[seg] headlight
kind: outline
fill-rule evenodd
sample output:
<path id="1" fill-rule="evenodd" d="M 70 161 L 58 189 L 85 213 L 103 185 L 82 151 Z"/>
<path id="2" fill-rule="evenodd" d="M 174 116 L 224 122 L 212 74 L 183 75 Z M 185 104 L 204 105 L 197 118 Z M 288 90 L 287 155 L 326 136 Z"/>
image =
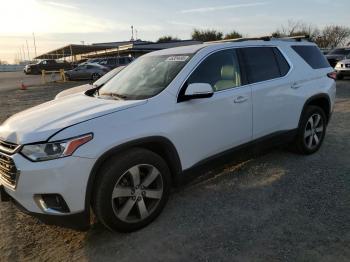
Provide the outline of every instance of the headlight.
<path id="1" fill-rule="evenodd" d="M 90 134 L 61 141 L 45 143 L 41 143 L 28 145 L 23 146 L 21 153 L 26 157 L 33 161 L 42 161 L 60 158 L 72 155 L 78 148 L 89 141 L 93 138 L 92 134 Z"/>

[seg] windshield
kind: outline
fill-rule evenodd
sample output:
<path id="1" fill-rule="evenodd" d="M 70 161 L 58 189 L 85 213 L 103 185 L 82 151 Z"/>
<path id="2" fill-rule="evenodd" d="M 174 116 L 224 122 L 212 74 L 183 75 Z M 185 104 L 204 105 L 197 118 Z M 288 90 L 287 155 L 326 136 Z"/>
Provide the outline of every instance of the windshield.
<path id="1" fill-rule="evenodd" d="M 328 54 L 335 55 L 346 55 L 350 53 L 350 49 L 336 49 L 334 50 L 329 52 Z"/>
<path id="2" fill-rule="evenodd" d="M 130 100 L 146 99 L 156 95 L 166 88 L 190 59 L 190 55 L 183 54 L 185 55 L 174 55 L 152 56 L 144 56 L 137 59 L 109 81 L 99 90 L 98 96 L 112 96 Z"/>
<path id="3" fill-rule="evenodd" d="M 118 73 L 126 66 L 121 66 L 119 67 L 118 67 L 110 71 L 104 75 L 92 84 L 95 86 L 100 86 L 104 84 Z"/>

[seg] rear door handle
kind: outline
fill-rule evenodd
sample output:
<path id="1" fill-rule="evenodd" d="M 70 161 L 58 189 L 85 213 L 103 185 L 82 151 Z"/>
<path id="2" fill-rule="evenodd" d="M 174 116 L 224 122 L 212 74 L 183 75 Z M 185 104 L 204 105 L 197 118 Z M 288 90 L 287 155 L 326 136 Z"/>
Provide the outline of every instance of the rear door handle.
<path id="1" fill-rule="evenodd" d="M 302 85 L 298 83 L 293 83 L 291 87 L 293 89 L 297 89 L 301 87 L 302 87 Z"/>
<path id="2" fill-rule="evenodd" d="M 248 98 L 244 96 L 238 96 L 238 97 L 234 99 L 234 103 L 242 103 L 248 100 Z"/>

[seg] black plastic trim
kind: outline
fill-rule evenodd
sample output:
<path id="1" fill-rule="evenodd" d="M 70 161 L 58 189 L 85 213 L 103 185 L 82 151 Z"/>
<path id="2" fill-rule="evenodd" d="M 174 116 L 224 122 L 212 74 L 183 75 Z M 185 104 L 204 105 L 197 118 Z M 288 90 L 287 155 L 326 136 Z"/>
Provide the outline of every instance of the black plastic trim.
<path id="1" fill-rule="evenodd" d="M 10 201 L 22 212 L 26 214 L 37 218 L 44 223 L 50 225 L 54 225 L 81 231 L 87 231 L 90 227 L 90 212 L 86 210 L 82 212 L 72 214 L 64 215 L 56 215 L 37 213 L 29 211 L 9 195 L 2 188 L 2 198 L 4 198 L 4 201 Z"/>
<path id="2" fill-rule="evenodd" d="M 331 103 L 329 95 L 324 93 L 322 93 L 313 96 L 307 99 L 304 104 L 303 108 L 300 115 L 299 120 L 298 127 L 300 126 L 302 117 L 308 105 L 310 105 L 310 103 L 318 99 L 323 98 L 327 99 L 329 107 L 329 112 L 325 112 L 325 113 L 328 117 L 327 118 L 327 123 L 328 125 L 331 115 Z"/>

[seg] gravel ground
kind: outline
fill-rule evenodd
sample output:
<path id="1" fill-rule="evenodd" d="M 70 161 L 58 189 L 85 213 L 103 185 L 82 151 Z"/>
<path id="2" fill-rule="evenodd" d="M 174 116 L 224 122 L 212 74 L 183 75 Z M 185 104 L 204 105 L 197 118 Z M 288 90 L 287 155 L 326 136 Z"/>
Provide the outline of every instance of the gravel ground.
<path id="1" fill-rule="evenodd" d="M 100 224 L 95 224 L 89 232 L 79 232 L 52 226 L 47 226 L 35 219 L 21 213 L 10 203 L 0 203 L 0 261 L 65 261 L 69 260 L 90 261 L 350 261 L 350 91 L 350 81 L 339 81 L 336 107 L 323 146 L 319 152 L 310 156 L 299 156 L 282 149 L 275 149 L 238 163 L 236 161 L 211 171 L 173 193 L 161 216 L 153 223 L 140 231 L 129 234 L 112 233 L 105 230 Z M 67 87 L 54 85 L 47 88 L 36 88 L 31 91 L 15 91 L 7 93 L 0 93 L 0 123 L 9 115 L 28 107 L 50 99 L 59 91 Z"/>

